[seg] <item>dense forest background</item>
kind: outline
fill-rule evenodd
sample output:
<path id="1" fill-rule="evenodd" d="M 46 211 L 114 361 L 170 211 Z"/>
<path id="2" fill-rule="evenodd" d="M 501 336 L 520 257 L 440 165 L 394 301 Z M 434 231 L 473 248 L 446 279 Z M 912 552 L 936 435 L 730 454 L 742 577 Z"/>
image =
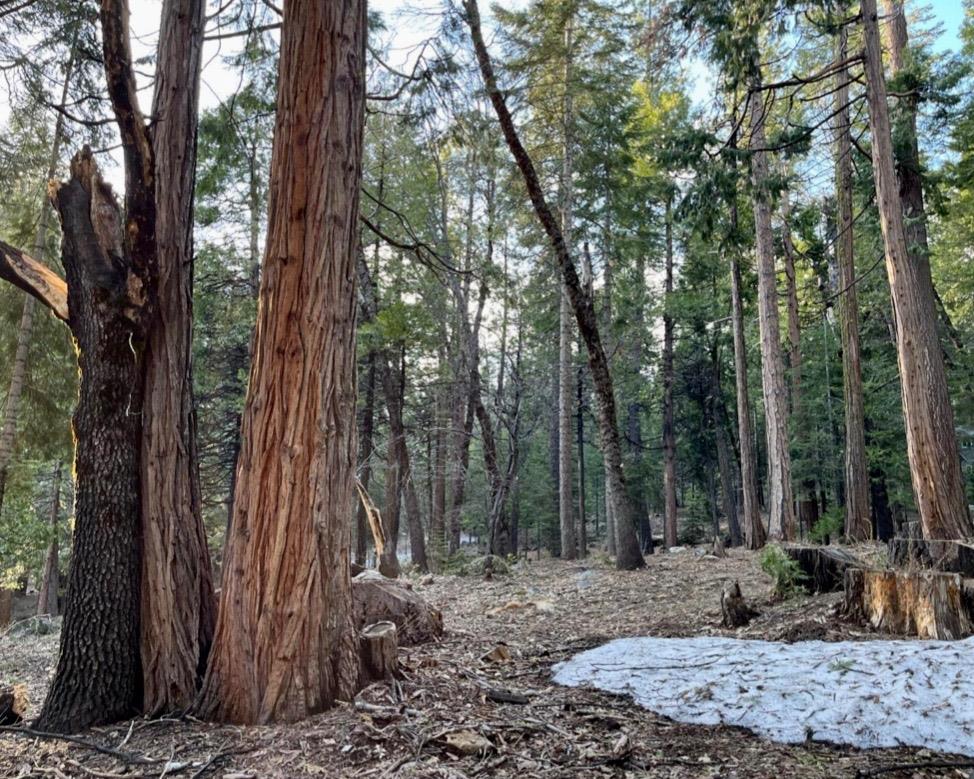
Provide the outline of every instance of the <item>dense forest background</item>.
<path id="1" fill-rule="evenodd" d="M 404 55 L 396 49 L 397 28 L 410 18 L 375 14 L 370 19 L 369 71 L 359 273 L 358 377 L 359 477 L 401 547 L 400 557 L 446 566 L 463 541 L 489 542 L 492 512 L 504 512 L 515 550 L 545 548 L 555 555 L 606 539 L 606 488 L 585 351 L 566 307 L 550 246 L 528 206 L 523 182 L 502 141 L 462 21 L 449 7 L 436 34 Z M 641 513 L 640 537 L 663 536 L 668 462 L 680 517 L 677 544 L 740 532 L 742 448 L 756 452 L 758 500 L 765 505 L 772 494 L 762 385 L 753 200 L 741 135 L 743 87 L 734 74 L 734 40 L 668 19 L 665 7 L 633 0 L 534 0 L 515 10 L 493 9 L 490 41 L 508 102 L 594 300 L 614 381 L 629 490 Z M 761 40 L 764 80 L 774 85 L 766 126 L 782 350 L 787 371 L 790 473 L 800 536 L 824 541 L 843 533 L 845 421 L 835 165 L 834 77 L 808 78 L 833 63 L 835 34 L 829 13 L 798 13 L 782 8 Z M 277 70 L 276 16 L 266 3 L 246 3 L 216 31 L 234 43 L 222 66 L 236 76 L 236 89 L 201 115 L 197 169 L 193 356 L 204 521 L 213 558 L 219 563 L 230 507 L 264 243 Z M 902 161 L 917 138 L 926 221 L 940 332 L 969 502 L 974 502 L 974 103 L 974 5 L 967 1 L 959 51 L 936 47 L 936 22 L 924 6 L 908 7 L 909 48 L 904 63 L 889 79 L 896 151 Z M 10 285 L 0 285 L 0 397 L 3 401 L 0 584 L 39 582 L 55 532 L 62 571 L 70 555 L 72 443 L 69 418 L 77 396 L 75 357 L 68 329 Z M 48 178 L 63 178 L 70 152 L 89 142 L 108 164 L 115 141 L 98 99 L 97 70 L 85 62 L 84 4 L 50 3 L 46 41 L 4 39 L 0 56 L 10 77 L 9 113 L 0 142 L 0 235 L 58 267 L 58 232 L 44 194 Z M 893 320 L 874 185 L 863 81 L 854 73 L 850 86 L 853 235 L 863 391 L 863 427 L 873 530 L 881 535 L 917 522 L 907 456 Z M 751 440 L 741 445 L 731 316 L 733 264 L 740 265 Z M 365 562 L 371 539 L 363 509 L 356 524 L 354 556 Z"/>

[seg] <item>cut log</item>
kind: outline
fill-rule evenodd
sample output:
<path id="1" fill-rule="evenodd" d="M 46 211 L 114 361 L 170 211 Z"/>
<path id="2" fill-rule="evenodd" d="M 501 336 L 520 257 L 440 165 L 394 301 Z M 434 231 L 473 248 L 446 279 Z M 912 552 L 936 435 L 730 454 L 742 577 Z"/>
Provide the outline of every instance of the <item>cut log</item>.
<path id="1" fill-rule="evenodd" d="M 892 538 L 888 543 L 888 556 L 891 566 L 907 568 L 920 567 L 945 572 L 957 573 L 968 578 L 974 578 L 974 543 L 967 541 L 941 540 L 927 540 L 908 538 Z"/>
<path id="2" fill-rule="evenodd" d="M 956 640 L 974 633 L 974 580 L 964 579 L 959 574 L 928 571 L 915 572 L 848 568 L 845 573 L 843 614 L 848 618 L 868 623 L 878 630 L 894 634 L 915 635 L 921 638 L 943 640 Z"/>
<path id="3" fill-rule="evenodd" d="M 721 593 L 721 609 L 723 617 L 722 624 L 728 628 L 737 628 L 748 624 L 753 617 L 757 616 L 757 612 L 748 606 L 742 595 L 739 582 L 735 580 L 726 584 Z"/>
<path id="4" fill-rule="evenodd" d="M 435 640 L 443 634 L 443 620 L 441 612 L 431 606 L 405 582 L 389 579 L 374 571 L 365 571 L 352 579 L 353 612 L 359 629 L 380 621 L 390 621 L 397 626 L 399 644 L 405 646 L 420 644 Z"/>
<path id="5" fill-rule="evenodd" d="M 7 726 L 19 724 L 25 717 L 28 704 L 25 685 L 13 685 L 15 686 L 0 687 L 0 726 Z"/>
<path id="6" fill-rule="evenodd" d="M 805 577 L 802 583 L 810 592 L 819 593 L 838 591 L 843 588 L 844 574 L 849 567 L 863 567 L 863 563 L 844 549 L 832 546 L 798 545 L 791 545 L 783 547 L 786 554 L 799 565 Z"/>
<path id="7" fill-rule="evenodd" d="M 396 676 L 398 671 L 398 650 L 397 629 L 395 623 L 388 621 L 380 621 L 367 626 L 360 632 L 360 645 L 361 675 L 363 684 L 390 679 Z"/>

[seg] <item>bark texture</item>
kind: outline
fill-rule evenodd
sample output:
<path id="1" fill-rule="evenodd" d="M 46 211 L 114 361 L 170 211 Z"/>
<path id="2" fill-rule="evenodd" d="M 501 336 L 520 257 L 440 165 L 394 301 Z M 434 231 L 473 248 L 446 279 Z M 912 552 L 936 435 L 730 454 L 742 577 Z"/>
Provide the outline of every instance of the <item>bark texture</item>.
<path id="1" fill-rule="evenodd" d="M 74 733 L 91 725 L 131 717 L 141 708 L 142 678 L 139 657 L 140 525 L 140 414 L 130 412 L 141 407 L 141 352 L 145 278 L 124 244 L 121 215 L 111 190 L 102 181 L 87 149 L 72 160 L 70 181 L 59 186 L 53 195 L 63 230 L 62 261 L 67 275 L 69 324 L 78 346 L 80 392 L 73 420 L 75 440 L 75 527 L 66 607 L 57 668 L 36 726 L 43 730 Z"/>
<path id="2" fill-rule="evenodd" d="M 193 216 L 198 102 L 205 6 L 204 0 L 165 0 L 159 42 L 151 140 L 154 155 L 156 219 L 155 228 L 157 276 L 154 307 L 144 357 L 145 378 L 141 464 L 143 545 L 141 648 L 144 677 L 144 710 L 150 715 L 187 708 L 194 700 L 212 639 L 215 608 L 210 561 L 201 511 L 191 363 L 193 254 Z"/>
<path id="3" fill-rule="evenodd" d="M 795 537 L 795 521 L 791 480 L 791 463 L 788 424 L 788 401 L 781 348 L 770 200 L 765 126 L 766 110 L 763 93 L 759 89 L 750 94 L 750 123 L 751 174 L 755 223 L 758 282 L 759 323 L 762 361 L 762 379 L 766 424 L 769 500 L 768 536 L 773 539 L 790 540 Z M 761 87 L 759 76 L 752 87 Z"/>
<path id="4" fill-rule="evenodd" d="M 928 539 L 957 539 L 973 536 L 974 532 L 968 510 L 942 351 L 937 334 L 934 302 L 922 270 L 910 256 L 902 206 L 895 173 L 885 82 L 875 0 L 863 0 L 861 13 L 865 43 L 865 63 L 875 185 L 886 254 L 886 264 L 894 310 L 898 361 L 912 484 L 924 534 Z"/>
<path id="5" fill-rule="evenodd" d="M 836 194 L 838 221 L 836 248 L 840 292 L 838 304 L 842 348 L 845 433 L 844 471 L 845 505 L 844 533 L 852 541 L 864 541 L 871 538 L 870 486 L 865 441 L 865 424 L 859 329 L 858 296 L 855 274 L 854 253 L 852 154 L 850 114 L 848 105 L 850 77 L 847 68 L 839 71 L 836 95 Z M 836 61 L 846 61 L 848 28 L 841 27 L 838 34 Z"/>
<path id="6" fill-rule="evenodd" d="M 205 717 L 243 723 L 299 720 L 355 693 L 359 675 L 358 636 L 352 620 L 349 551 L 355 472 L 355 270 L 364 111 L 365 3 L 361 0 L 294 0 L 286 6 L 282 30 L 278 104 L 271 166 L 269 227 L 252 366 L 245 410 L 234 519 L 228 542 L 219 616 L 199 709 Z"/>

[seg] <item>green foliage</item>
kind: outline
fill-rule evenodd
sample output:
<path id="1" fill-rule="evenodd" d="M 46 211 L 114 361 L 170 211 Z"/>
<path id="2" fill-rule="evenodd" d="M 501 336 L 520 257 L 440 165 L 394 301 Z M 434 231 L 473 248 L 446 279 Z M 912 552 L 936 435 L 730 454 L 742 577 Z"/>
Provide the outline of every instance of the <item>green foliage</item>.
<path id="1" fill-rule="evenodd" d="M 809 531 L 809 538 L 813 541 L 820 544 L 825 543 L 831 540 L 837 540 L 842 536 L 844 529 L 844 515 L 843 510 L 839 507 L 835 507 L 824 513 Z"/>
<path id="2" fill-rule="evenodd" d="M 782 599 L 792 597 L 801 591 L 802 583 L 806 578 L 796 561 L 790 558 L 779 546 L 771 544 L 763 548 L 760 558 L 760 564 L 763 571 L 773 579 L 773 597 Z"/>

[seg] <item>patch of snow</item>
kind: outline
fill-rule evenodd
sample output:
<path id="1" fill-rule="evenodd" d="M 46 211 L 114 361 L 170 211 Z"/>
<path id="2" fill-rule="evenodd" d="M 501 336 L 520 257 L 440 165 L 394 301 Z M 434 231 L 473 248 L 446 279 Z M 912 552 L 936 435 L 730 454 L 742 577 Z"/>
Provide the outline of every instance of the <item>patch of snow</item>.
<path id="1" fill-rule="evenodd" d="M 567 686 L 590 686 L 613 693 L 630 695 L 642 707 L 680 722 L 707 725 L 723 724 L 743 727 L 777 742 L 798 743 L 810 739 L 865 748 L 910 746 L 974 756 L 974 638 L 957 641 L 774 642 L 705 637 L 671 639 L 646 637 L 616 640 L 580 654 L 554 668 L 554 682 Z"/>

